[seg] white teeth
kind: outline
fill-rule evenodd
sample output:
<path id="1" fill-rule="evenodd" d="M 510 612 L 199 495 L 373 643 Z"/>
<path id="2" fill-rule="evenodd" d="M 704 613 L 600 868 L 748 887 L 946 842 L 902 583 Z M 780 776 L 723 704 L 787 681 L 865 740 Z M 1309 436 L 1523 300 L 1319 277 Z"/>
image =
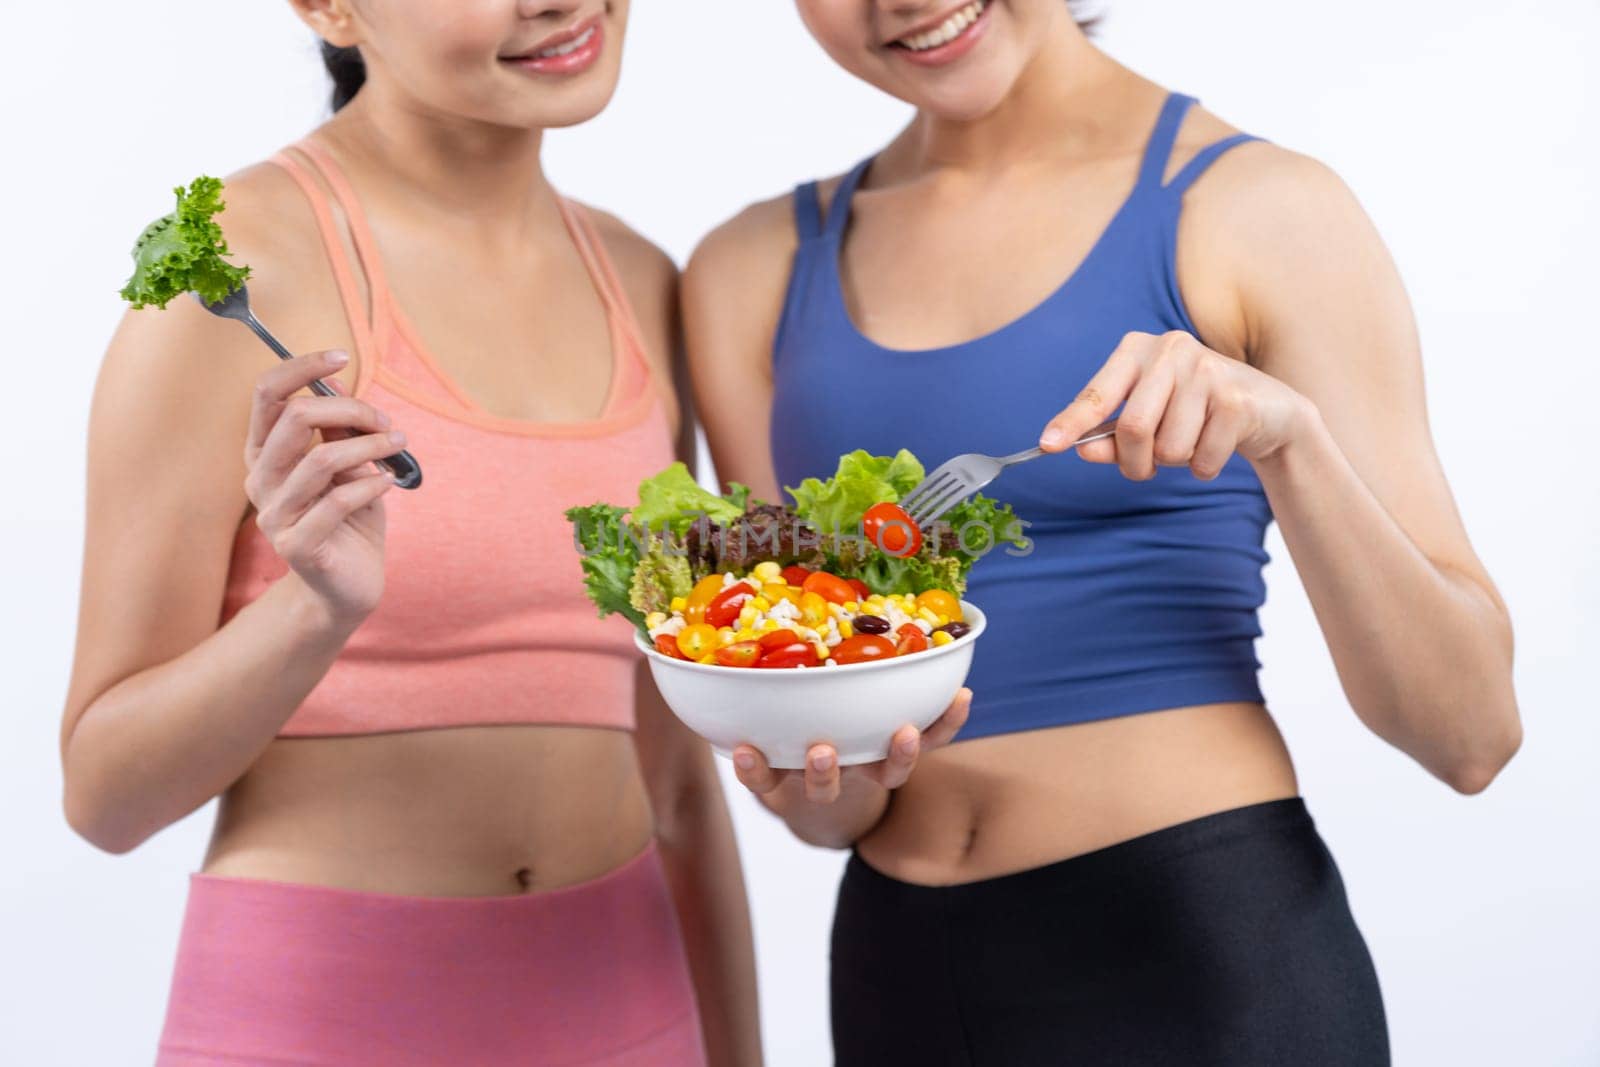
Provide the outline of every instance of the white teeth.
<path id="1" fill-rule="evenodd" d="M 954 13 L 935 29 L 903 38 L 895 43 L 913 51 L 924 51 L 944 45 L 955 39 L 981 16 L 990 0 L 974 0 L 974 2 Z"/>
<path id="2" fill-rule="evenodd" d="M 553 58 L 566 55 L 586 45 L 595 33 L 595 27 L 591 27 L 578 37 L 563 44 L 544 49 L 533 53 L 533 57 L 537 59 Z"/>

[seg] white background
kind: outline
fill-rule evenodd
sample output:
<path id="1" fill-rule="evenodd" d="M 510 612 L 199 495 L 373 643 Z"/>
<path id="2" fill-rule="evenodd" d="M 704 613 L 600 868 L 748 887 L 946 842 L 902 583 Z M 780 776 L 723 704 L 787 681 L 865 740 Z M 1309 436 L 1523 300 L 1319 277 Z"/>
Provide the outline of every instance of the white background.
<path id="1" fill-rule="evenodd" d="M 1595 767 L 1600 731 L 1591 667 L 1600 644 L 1596 454 L 1592 409 L 1600 389 L 1595 332 L 1597 53 L 1600 12 L 1592 0 L 1315 5 L 1266 0 L 1114 0 L 1102 39 L 1116 56 L 1251 131 L 1327 160 L 1355 188 L 1391 244 L 1415 301 L 1424 338 L 1434 431 L 1470 531 L 1515 614 L 1525 747 L 1486 795 L 1462 799 L 1362 730 L 1346 705 L 1287 554 L 1275 540 L 1262 648 L 1267 693 L 1289 738 L 1311 806 L 1342 867 L 1386 996 L 1399 1065 L 1600 1065 L 1600 798 Z M 144 222 L 168 209 L 168 187 L 198 172 L 225 174 L 302 135 L 320 116 L 325 88 L 309 37 L 281 1 L 9 4 L 10 47 L 3 71 L 7 140 L 3 331 L 8 399 L 0 429 L 7 486 L 0 508 L 5 710 L 0 756 L 0 1061 L 31 1066 L 148 1063 L 160 1023 L 187 875 L 201 857 L 209 808 L 124 857 L 105 857 L 71 836 L 60 814 L 56 731 L 69 668 L 80 563 L 85 419 L 100 354 L 117 317 L 127 249 Z M 549 167 L 566 192 L 614 210 L 683 260 L 700 234 L 745 203 L 850 164 L 889 137 L 905 111 L 832 68 L 783 0 L 636 1 L 624 80 L 612 109 L 588 127 L 551 136 Z M 769 1062 L 786 1067 L 827 1063 L 825 945 L 840 857 L 799 847 L 736 790 L 733 801 L 754 903 Z"/>

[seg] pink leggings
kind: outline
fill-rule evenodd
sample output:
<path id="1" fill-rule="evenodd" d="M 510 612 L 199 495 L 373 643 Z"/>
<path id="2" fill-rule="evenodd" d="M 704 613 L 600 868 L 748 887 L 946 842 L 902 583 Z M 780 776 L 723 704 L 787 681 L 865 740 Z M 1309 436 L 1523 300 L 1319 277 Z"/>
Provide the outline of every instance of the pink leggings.
<path id="1" fill-rule="evenodd" d="M 621 1067 L 702 1067 L 705 1061 L 696 1006 L 675 913 L 655 845 L 599 879 L 546 893 L 491 897 L 421 897 L 345 890 L 244 878 L 193 874 L 157 1065 L 161 1067 L 204 1065 L 421 1065 L 534 1064 Z"/>

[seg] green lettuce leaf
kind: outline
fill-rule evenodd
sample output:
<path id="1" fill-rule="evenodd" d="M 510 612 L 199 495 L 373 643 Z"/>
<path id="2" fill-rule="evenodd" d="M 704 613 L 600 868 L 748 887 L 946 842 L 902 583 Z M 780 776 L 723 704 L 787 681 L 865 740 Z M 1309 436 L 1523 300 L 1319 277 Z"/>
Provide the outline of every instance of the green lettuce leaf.
<path id="1" fill-rule="evenodd" d="M 640 629 L 644 628 L 644 612 L 632 605 L 631 589 L 641 556 L 638 544 L 623 523 L 624 509 L 598 503 L 593 505 L 568 509 L 564 514 L 574 526 L 574 538 L 581 552 L 581 563 L 587 592 L 602 617 L 614 613 L 622 614 Z"/>
<path id="2" fill-rule="evenodd" d="M 737 518 L 743 513 L 743 507 L 706 490 L 697 483 L 683 462 L 678 460 L 656 475 L 639 484 L 639 505 L 632 510 L 631 519 L 633 524 L 652 531 L 667 529 L 681 535 L 702 513 L 718 523 L 725 523 Z"/>
<path id="3" fill-rule="evenodd" d="M 857 450 L 842 457 L 832 478 L 825 481 L 813 477 L 804 479 L 799 487 L 785 487 L 795 501 L 795 510 L 801 517 L 828 536 L 837 531 L 849 533 L 859 531 L 863 515 L 874 504 L 885 501 L 895 502 L 924 479 L 924 467 L 909 450 L 902 449 L 893 457 L 874 456 L 864 450 Z"/>
<path id="4" fill-rule="evenodd" d="M 1024 535 L 1021 521 L 1008 504 L 1004 505 L 980 493 L 976 494 L 953 507 L 938 520 L 938 524 L 950 532 L 940 537 L 942 551 L 962 562 L 964 569 L 969 567 L 981 556 L 1008 543 L 1025 550 L 1031 544 Z"/>
<path id="5" fill-rule="evenodd" d="M 174 212 L 150 224 L 137 239 L 132 254 L 136 269 L 119 294 L 136 309 L 151 305 L 163 309 L 171 300 L 189 290 L 197 293 L 208 303 L 217 303 L 242 284 L 251 271 L 248 266 L 234 266 L 222 258 L 230 253 L 221 228 L 212 218 L 225 207 L 221 198 L 222 182 L 214 177 L 200 176 L 186 189 L 176 186 L 177 207 Z"/>
<path id="6" fill-rule="evenodd" d="M 727 483 L 728 491 L 722 494 L 722 499 L 738 508 L 742 514 L 747 509 L 750 503 L 750 488 L 742 483 L 731 481 Z"/>
<path id="7" fill-rule="evenodd" d="M 885 553 L 863 538 L 851 537 L 838 540 L 835 554 L 831 556 L 831 568 L 843 578 L 860 578 L 875 593 L 918 593 L 933 589 L 942 589 L 960 596 L 966 589 L 966 572 L 971 566 L 952 556 L 938 554 L 932 545 L 925 543 L 917 554 L 907 557 L 897 557 Z"/>
<path id="8" fill-rule="evenodd" d="M 634 570 L 630 583 L 629 602 L 634 609 L 646 615 L 652 612 L 667 612 L 674 597 L 688 595 L 694 583 L 688 558 L 681 550 L 673 551 L 665 538 L 650 534 L 650 544 Z"/>

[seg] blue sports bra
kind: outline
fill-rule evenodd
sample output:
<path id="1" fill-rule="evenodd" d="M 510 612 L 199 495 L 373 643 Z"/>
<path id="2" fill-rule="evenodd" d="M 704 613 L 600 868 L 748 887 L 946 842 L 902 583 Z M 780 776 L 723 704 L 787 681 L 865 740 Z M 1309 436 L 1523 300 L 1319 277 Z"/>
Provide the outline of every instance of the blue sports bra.
<path id="1" fill-rule="evenodd" d="M 1025 520 L 1032 551 L 999 548 L 976 562 L 966 595 L 989 617 L 968 681 L 975 698 L 961 740 L 1211 702 L 1262 701 L 1255 653 L 1269 506 L 1252 466 L 1236 454 L 1212 482 L 1199 481 L 1185 468 L 1161 468 L 1150 482 L 1127 481 L 1113 465 L 1090 464 L 1065 453 L 1011 469 L 986 490 Z M 830 474 L 840 455 L 858 448 L 885 455 L 906 446 L 931 468 L 957 452 L 1011 453 L 1033 445 L 1046 422 L 1075 397 L 1128 331 L 1197 333 L 1178 289 L 1175 265 L 1176 232 L 1184 192 L 1221 153 L 1254 137 L 1241 133 L 1205 148 L 1169 182 L 1162 184 L 1176 134 L 1193 98 L 1171 94 L 1149 139 L 1136 184 L 1080 267 L 1028 314 L 972 342 L 921 351 L 886 349 L 860 334 L 848 316 L 838 266 L 852 195 L 871 161 L 863 160 L 843 179 L 823 220 L 815 182 L 798 187 L 794 199 L 799 241 L 774 347 L 771 445 L 780 485 Z"/>

